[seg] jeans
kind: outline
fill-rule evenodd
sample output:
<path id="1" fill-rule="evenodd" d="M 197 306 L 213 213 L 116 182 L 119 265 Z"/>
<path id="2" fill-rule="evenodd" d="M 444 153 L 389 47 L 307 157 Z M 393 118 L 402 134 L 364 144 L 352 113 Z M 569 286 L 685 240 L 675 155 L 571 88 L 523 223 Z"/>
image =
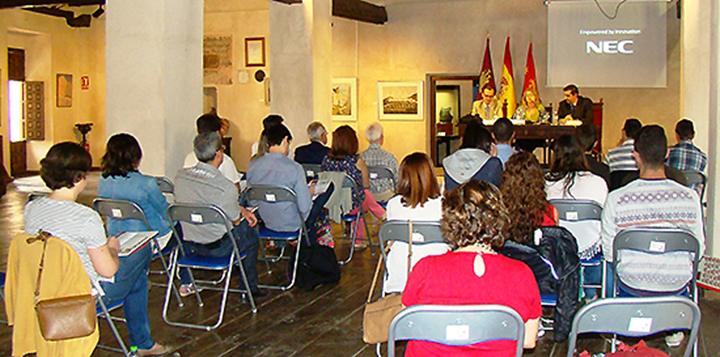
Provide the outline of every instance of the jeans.
<path id="1" fill-rule="evenodd" d="M 127 322 L 127 326 L 129 333 L 129 341 L 131 346 L 136 346 L 140 349 L 150 349 L 156 344 L 150 336 L 150 325 L 147 307 L 148 301 L 148 283 L 147 274 L 152 256 L 151 244 L 128 256 L 120 258 L 119 268 L 114 277 L 114 283 L 101 281 L 100 284 L 105 294 L 103 301 L 107 306 L 124 299 L 123 309 Z"/>
<path id="2" fill-rule="evenodd" d="M 257 261 L 258 257 L 259 237 L 258 231 L 256 227 L 250 227 L 244 219 L 240 224 L 234 227 L 231 232 L 240 253 L 241 254 L 245 253 L 246 257 L 242 260 L 242 264 L 248 279 L 250 291 L 257 291 L 258 287 Z M 191 242 L 183 241 L 183 248 L 186 254 L 196 254 L 205 257 L 209 257 L 216 258 L 229 256 L 233 251 L 233 246 L 226 233 L 220 240 L 218 244 L 213 245 L 210 249 L 207 245 Z M 180 269 L 181 284 L 187 284 L 191 283 L 190 277 L 186 269 Z"/>

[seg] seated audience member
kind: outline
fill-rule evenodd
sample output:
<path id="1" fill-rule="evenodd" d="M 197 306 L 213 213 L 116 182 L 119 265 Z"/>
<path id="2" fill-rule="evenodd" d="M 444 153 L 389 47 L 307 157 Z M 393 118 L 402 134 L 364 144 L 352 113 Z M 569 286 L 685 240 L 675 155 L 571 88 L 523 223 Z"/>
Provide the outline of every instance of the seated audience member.
<path id="1" fill-rule="evenodd" d="M 373 167 L 377 166 L 389 169 L 395 177 L 395 183 L 398 179 L 398 163 L 394 155 L 382 148 L 384 141 L 383 127 L 377 122 L 369 125 L 365 131 L 365 136 L 369 143 L 369 148 L 360 153 L 360 157 L 364 160 L 367 166 Z M 374 198 L 379 202 L 386 202 L 395 195 L 395 185 L 392 179 L 386 178 L 371 178 L 369 191 L 372 193 Z"/>
<path id="2" fill-rule="evenodd" d="M 142 174 L 138 170 L 142 156 L 142 151 L 136 138 L 129 134 L 122 133 L 113 135 L 107 142 L 105 154 L 102 159 L 102 174 L 98 187 L 98 197 L 112 199 L 126 200 L 136 203 L 143 210 L 150 226 L 150 230 L 158 231 L 158 243 L 163 247 L 171 240 L 172 233 L 166 213 L 168 205 L 165 197 L 160 190 L 155 177 Z M 132 232 L 147 231 L 148 229 L 141 220 L 119 220 L 107 216 L 107 235 L 116 236 L 125 231 Z"/>
<path id="3" fill-rule="evenodd" d="M 499 118 L 494 124 L 492 129 L 494 138 L 496 142 L 497 156 L 504 165 L 510 157 L 512 155 L 516 152 L 512 146 L 512 142 L 515 136 L 512 122 L 506 118 Z"/>
<path id="4" fill-rule="evenodd" d="M 194 138 L 194 151 L 199 162 L 193 167 L 179 170 L 175 179 L 175 201 L 179 203 L 198 204 L 210 204 L 218 206 L 228 217 L 233 222 L 232 238 L 227 234 L 224 225 L 216 224 L 195 225 L 181 222 L 184 237 L 183 241 L 185 252 L 193 253 L 208 257 L 224 257 L 232 254 L 233 246 L 230 239 L 234 239 L 237 244 L 240 253 L 248 254 L 242 262 L 254 298 L 267 296 L 267 291 L 258 289 L 257 282 L 257 270 L 256 266 L 259 239 L 257 229 L 253 228 L 256 224 L 257 220 L 253 213 L 238 204 L 238 189 L 218 170 L 224 158 L 220 138 L 217 132 L 203 132 Z M 188 277 L 181 277 L 182 285 L 181 289 L 194 290 Z"/>
<path id="5" fill-rule="evenodd" d="M 501 160 L 491 154 L 493 147 L 492 138 L 488 130 L 477 120 L 472 120 L 467 124 L 460 149 L 451 155 L 443 159 L 443 167 L 445 174 L 445 190 L 451 190 L 459 185 L 472 179 L 490 182 L 498 187 L 503 167 Z"/>
<path id="6" fill-rule="evenodd" d="M 664 165 L 665 176 L 669 179 L 676 182 L 681 185 L 689 187 L 687 180 L 687 178 L 684 173 L 677 169 L 669 166 L 668 165 Z M 622 187 L 635 180 L 640 177 L 639 171 L 631 171 L 624 175 L 622 179 L 618 188 Z"/>
<path id="7" fill-rule="evenodd" d="M 402 296 L 403 306 L 424 305 L 478 305 L 495 304 L 507 306 L 518 312 L 525 323 L 524 347 L 532 349 L 535 345 L 541 311 L 540 295 L 533 273 L 524 263 L 497 254 L 495 250 L 503 246 L 511 220 L 501 198 L 499 190 L 487 182 L 471 180 L 450 191 L 445 191 L 441 228 L 446 239 L 455 250 L 442 255 L 426 257 L 417 263 L 411 273 Z M 516 342 L 508 340 L 497 340 L 466 346 L 451 346 L 427 341 L 411 340 L 407 345 L 405 356 L 463 356 L 491 354 L 509 356 L 514 355 Z"/>
<path id="8" fill-rule="evenodd" d="M 267 152 L 268 148 L 267 143 L 261 133 L 260 140 L 254 142 L 251 146 L 251 159 L 253 160 L 261 156 Z M 263 131 L 273 126 L 284 123 L 284 119 L 279 115 L 271 114 L 266 117 L 262 122 L 263 126 Z"/>
<path id="9" fill-rule="evenodd" d="M 519 152 L 510 157 L 503 172 L 500 188 L 503 195 L 503 201 L 514 223 L 508 228 L 509 234 L 507 238 L 521 244 L 525 244 L 532 241 L 535 231 L 542 226 L 553 226 L 557 224 L 557 210 L 546 200 L 545 183 L 543 170 L 535 156 L 528 152 Z"/>
<path id="10" fill-rule="evenodd" d="M 313 164 L 320 165 L 330 149 L 326 146 L 327 142 L 327 133 L 325 128 L 322 123 L 316 121 L 308 125 L 307 129 L 307 133 L 311 142 L 309 144 L 297 147 L 294 154 L 294 160 L 301 164 Z"/>
<path id="11" fill-rule="evenodd" d="M 493 120 L 503 116 L 502 105 L 495 96 L 496 92 L 494 86 L 487 85 L 483 87 L 481 94 L 481 100 L 477 100 L 473 102 L 473 107 L 471 113 L 473 116 L 477 115 L 482 120 Z"/>
<path id="12" fill-rule="evenodd" d="M 607 163 L 611 173 L 615 171 L 637 171 L 638 168 L 632 154 L 633 150 L 634 140 L 642 127 L 641 122 L 635 118 L 630 118 L 625 121 L 622 131 L 622 144 L 609 150 L 606 157 Z"/>
<path id="13" fill-rule="evenodd" d="M 222 128 L 222 121 L 217 115 L 211 114 L 204 114 L 196 120 L 197 133 L 199 134 L 207 132 L 216 132 L 220 135 Z M 219 169 L 222 174 L 235 185 L 239 185 L 240 177 L 232 158 L 225 154 L 223 154 L 223 159 Z M 186 168 L 194 167 L 198 163 L 198 159 L 193 151 L 186 156 L 183 167 Z"/>
<path id="14" fill-rule="evenodd" d="M 636 139 L 633 153 L 640 169 L 640 178 L 609 194 L 602 216 L 602 243 L 603 255 L 607 261 L 613 262 L 612 243 L 616 235 L 624 229 L 632 227 L 669 227 L 685 229 L 693 233 L 700 243 L 702 253 L 704 249 L 704 236 L 702 214 L 698 195 L 695 191 L 666 178 L 663 164 L 667 151 L 667 141 L 663 128 L 655 124 L 643 127 Z M 630 292 L 669 292 L 682 290 L 691 279 L 692 259 L 682 252 L 685 257 L 668 257 L 628 251 L 622 253 L 622 261 L 617 273 Z"/>
<path id="15" fill-rule="evenodd" d="M 693 122 L 687 119 L 682 119 L 676 125 L 675 129 L 677 144 L 670 148 L 667 160 L 667 166 L 674 168 L 681 171 L 693 170 L 698 171 L 704 171 L 707 165 L 707 155 L 701 151 L 698 147 L 694 145 L 692 141 L 695 135 Z M 700 192 L 701 188 L 699 184 L 695 184 L 690 187 Z"/>
<path id="16" fill-rule="evenodd" d="M 43 180 L 52 191 L 47 197 L 40 197 L 26 204 L 24 214 L 25 232 L 35 236 L 41 229 L 67 242 L 77 252 L 92 282 L 101 286 L 105 293 L 103 300 L 107 305 L 124 299 L 123 309 L 127 322 L 130 345 L 138 347 L 139 356 L 152 356 L 163 355 L 169 352 L 169 348 L 156 343 L 150 336 L 150 322 L 147 309 L 148 299 L 148 285 L 147 274 L 152 254 L 149 244 L 129 256 L 118 257 L 120 245 L 115 236 L 106 237 L 102 220 L 95 210 L 74 202 L 87 184 L 86 176 L 92 162 L 90 154 L 77 144 L 70 142 L 63 142 L 53 146 L 42 161 L 40 173 Z"/>
<path id="17" fill-rule="evenodd" d="M 358 139 L 355 130 L 346 124 L 336 129 L 333 133 L 332 145 L 328 154 L 323 160 L 320 168 L 324 171 L 339 171 L 344 172 L 361 186 L 352 188 L 352 208 L 351 214 L 357 213 L 362 205 L 365 212 L 369 211 L 380 220 L 385 214 L 385 210 L 377 203 L 372 195 L 369 191 L 369 175 L 365 161 L 358 154 Z M 364 229 L 358 229 L 357 235 L 358 241 L 355 242 L 357 248 L 365 248 L 367 243 L 364 242 L 365 234 Z M 364 217 L 361 217 L 360 227 L 362 227 Z"/>
<path id="18" fill-rule="evenodd" d="M 304 171 L 301 165 L 291 160 L 287 156 L 292 136 L 289 130 L 282 123 L 269 128 L 263 132 L 268 144 L 269 149 L 267 153 L 249 164 L 247 174 L 248 185 L 268 185 L 286 187 L 295 192 L 300 212 L 307 228 L 313 227 L 314 218 L 310 216 L 311 209 L 314 204 L 324 205 L 327 200 L 328 194 L 324 194 L 313 202 L 312 197 L 315 192 L 315 184 L 307 185 Z M 262 201 L 257 202 L 265 227 L 276 231 L 291 232 L 300 229 L 301 225 L 295 205 L 289 202 L 269 203 Z"/>
<path id="19" fill-rule="evenodd" d="M 593 124 L 588 125 L 583 125 L 577 128 L 577 140 L 585 152 L 585 157 L 591 172 L 596 175 L 602 177 L 605 181 L 607 186 L 610 187 L 610 172 L 609 167 L 607 164 L 597 161 L 592 155 L 592 151 L 598 141 L 598 128 Z"/>
<path id="20" fill-rule="evenodd" d="M 400 177 L 398 184 L 398 195 L 390 199 L 387 206 L 387 220 L 395 220 L 419 222 L 439 222 L 442 212 L 442 198 L 440 194 L 440 188 L 430 158 L 424 153 L 417 152 L 404 157 L 399 169 Z M 404 242 L 394 242 L 387 256 L 387 274 L 383 288 L 386 293 L 395 292 L 401 292 L 404 288 L 407 277 L 407 266 L 408 244 Z M 449 250 L 445 243 L 429 243 L 427 244 L 414 244 L 412 250 L 412 261 L 413 265 L 425 256 L 443 254 Z"/>

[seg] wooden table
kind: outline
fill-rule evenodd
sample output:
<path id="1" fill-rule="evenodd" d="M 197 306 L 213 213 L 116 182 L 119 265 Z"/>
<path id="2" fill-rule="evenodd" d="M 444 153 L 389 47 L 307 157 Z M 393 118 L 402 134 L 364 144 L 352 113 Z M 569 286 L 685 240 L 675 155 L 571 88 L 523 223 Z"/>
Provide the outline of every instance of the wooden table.
<path id="1" fill-rule="evenodd" d="M 515 125 L 514 130 L 516 139 L 556 139 L 563 135 L 576 135 L 576 127 L 567 125 Z M 492 126 L 487 128 L 492 132 Z"/>

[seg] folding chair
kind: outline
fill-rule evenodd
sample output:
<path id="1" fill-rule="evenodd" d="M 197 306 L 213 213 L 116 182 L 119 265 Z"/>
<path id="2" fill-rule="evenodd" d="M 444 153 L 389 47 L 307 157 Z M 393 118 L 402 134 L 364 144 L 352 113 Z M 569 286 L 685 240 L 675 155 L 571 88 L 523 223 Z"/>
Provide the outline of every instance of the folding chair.
<path id="1" fill-rule="evenodd" d="M 4 291 L 6 276 L 5 272 L 0 272 L 0 298 L 2 298 L 3 304 L 5 304 L 5 300 Z M 6 323 L 8 322 L 4 320 L 0 320 L 0 323 Z"/>
<path id="2" fill-rule="evenodd" d="M 122 200 L 99 198 L 93 199 L 93 207 L 98 213 L 104 216 L 119 220 L 134 219 L 142 221 L 145 225 L 148 231 L 152 230 L 148 222 L 145 214 L 141 207 L 135 203 L 127 200 Z M 152 238 L 151 243 L 153 246 L 153 259 L 159 258 L 162 264 L 163 270 L 159 272 L 165 275 L 169 279 L 172 272 L 165 259 L 165 255 L 171 254 L 173 248 L 169 248 L 162 250 L 157 240 L 157 236 Z M 183 305 L 176 287 L 173 284 L 172 290 L 181 308 Z"/>
<path id="3" fill-rule="evenodd" d="M 155 177 L 156 179 L 157 184 L 161 192 L 165 194 L 174 194 L 174 185 L 170 179 L 166 177 L 162 176 L 157 176 L 159 177 Z"/>
<path id="4" fill-rule="evenodd" d="M 310 181 L 318 178 L 321 171 L 321 165 L 315 164 L 302 164 L 303 169 L 305 172 L 306 178 L 308 182 Z"/>
<path id="5" fill-rule="evenodd" d="M 598 229 L 598 241 L 599 239 L 599 230 L 602 213 L 602 207 L 596 202 L 591 200 L 569 199 L 554 199 L 549 202 L 557 209 L 560 222 L 559 225 L 569 230 L 575 237 L 579 241 L 585 238 L 579 237 L 581 230 L 576 229 L 578 224 L 593 224 L 592 221 L 596 222 Z M 606 277 L 605 261 L 600 251 L 592 257 L 584 259 L 580 259 L 582 269 L 593 267 L 599 267 L 602 271 L 602 276 L 600 284 L 587 284 L 584 279 L 580 286 L 582 288 L 591 288 L 600 289 L 602 298 L 606 297 L 605 285 Z M 596 237 L 590 237 L 592 240 Z"/>
<path id="6" fill-rule="evenodd" d="M 378 237 L 382 256 L 385 267 L 386 274 L 388 274 L 387 267 L 387 258 L 386 248 L 390 242 L 401 242 L 408 243 L 409 239 L 409 221 L 388 221 L 383 224 L 378 232 Z M 413 221 L 413 246 L 434 243 L 445 243 L 440 227 L 439 222 L 419 222 Z"/>
<path id="7" fill-rule="evenodd" d="M 163 308 L 163 318 L 166 323 L 173 326 L 201 329 L 210 331 L 220 326 L 223 319 L 229 291 L 246 293 L 253 313 L 258 312 L 251 292 L 246 274 L 241 262 L 246 257 L 246 253 L 240 253 L 235 240 L 232 236 L 232 223 L 225 213 L 218 206 L 202 204 L 181 204 L 175 203 L 168 207 L 167 214 L 176 239 L 180 240 L 178 244 L 179 249 L 174 250 L 171 256 L 171 273 Z M 205 306 L 200 295 L 200 290 L 222 290 L 222 297 L 218 318 L 215 324 L 211 325 L 194 324 L 170 321 L 167 315 L 170 297 L 170 288 L 179 268 L 188 268 L 192 284 L 196 287 L 195 295 L 200 307 Z M 233 252 L 227 257 L 217 258 L 205 257 L 195 254 L 186 253 L 183 247 L 182 240 L 175 230 L 174 223 L 179 221 L 194 225 L 220 224 L 225 226 L 226 232 L 233 245 Z M 213 285 L 203 286 L 198 286 L 197 281 L 194 277 L 191 269 L 199 269 L 223 272 L 224 288 L 219 288 Z M 230 289 L 230 284 L 233 265 L 238 265 L 245 289 Z"/>
<path id="8" fill-rule="evenodd" d="M 268 228 L 263 225 L 259 230 L 259 235 L 260 239 L 282 241 L 285 243 L 281 248 L 280 252 L 277 257 L 266 257 L 266 264 L 269 259 L 276 262 L 283 258 L 285 249 L 291 241 L 296 241 L 297 245 L 292 273 L 292 277 L 288 285 L 283 286 L 267 285 L 260 286 L 272 289 L 278 289 L 283 291 L 291 289 L 295 284 L 300 251 L 302 244 L 302 238 L 309 240 L 303 218 L 298 206 L 297 197 L 294 191 L 285 187 L 264 185 L 248 186 L 245 192 L 246 197 L 252 202 L 264 202 L 272 207 L 266 207 L 266 210 L 260 209 L 261 216 L 267 216 L 273 213 L 271 210 L 273 205 L 277 205 L 277 209 L 284 204 L 289 204 L 295 207 L 300 225 L 300 229 L 295 231 L 287 232 L 276 231 Z"/>
<path id="9" fill-rule="evenodd" d="M 682 172 L 687 179 L 689 186 L 697 191 L 700 196 L 700 202 L 702 203 L 704 200 L 704 196 L 706 189 L 707 180 L 707 176 L 703 172 L 695 170 L 683 170 Z"/>
<path id="10" fill-rule="evenodd" d="M 688 285 L 689 294 L 696 303 L 698 298 L 697 291 L 697 277 L 699 261 L 702 257 L 698 240 L 693 234 L 686 230 L 675 228 L 631 228 L 619 232 L 613 240 L 613 286 L 612 297 L 617 296 L 619 287 L 622 283 L 619 279 L 617 268 L 620 262 L 619 253 L 624 250 L 632 250 L 654 255 L 660 258 L 663 254 L 673 252 L 686 252 L 693 255 L 692 278 Z"/>
<path id="11" fill-rule="evenodd" d="M 96 304 L 96 316 L 103 318 L 107 321 L 110 328 L 114 336 L 120 347 L 118 348 L 111 347 L 98 344 L 97 347 L 103 349 L 120 353 L 126 356 L 130 357 L 130 353 L 125 344 L 114 322 L 115 321 L 126 323 L 126 319 L 110 315 L 110 312 L 121 307 L 124 303 L 124 300 L 114 302 L 110 305 L 106 305 L 102 299 L 104 292 L 100 285 L 93 283 L 93 295 L 95 296 Z"/>
<path id="12" fill-rule="evenodd" d="M 696 303 L 687 298 L 672 296 L 673 297 L 621 298 L 600 299 L 589 304 L 578 311 L 574 319 L 569 339 L 567 357 L 572 357 L 576 347 L 578 334 L 589 333 L 609 333 L 632 337 L 637 337 L 651 335 L 664 331 L 683 329 L 690 329 L 690 335 L 683 357 L 689 357 L 696 344 L 700 325 L 701 313 Z M 613 343 L 613 353 L 615 348 Z"/>
<path id="13" fill-rule="evenodd" d="M 368 166 L 369 177 L 370 181 L 376 180 L 387 179 L 391 180 L 394 188 L 398 186 L 395 180 L 395 176 L 392 171 L 388 168 L 384 166 Z M 384 208 L 387 206 L 387 202 L 377 202 Z"/>
<path id="14" fill-rule="evenodd" d="M 517 341 L 516 357 L 522 356 L 524 343 L 524 322 L 517 312 L 507 306 L 495 305 L 465 305 L 453 306 L 431 305 L 416 305 L 407 308 L 396 315 L 390 324 L 388 336 L 388 357 L 395 357 L 395 340 L 421 340 L 434 342 L 452 346 L 462 346 L 500 339 Z"/>
<path id="15" fill-rule="evenodd" d="M 355 214 L 345 214 L 341 217 L 343 222 L 347 222 L 351 225 L 350 237 L 342 237 L 351 240 L 349 257 L 344 261 L 339 262 L 339 264 L 344 265 L 348 263 L 352 260 L 354 254 L 355 246 L 354 242 L 355 242 L 360 223 L 360 218 L 364 218 L 365 213 L 362 203 Z M 345 178 L 341 187 L 341 189 L 351 189 L 359 187 L 359 188 L 363 189 L 362 184 L 357 182 L 348 175 L 346 174 Z M 364 228 L 366 234 L 366 238 L 370 247 L 371 253 L 374 257 L 374 246 L 371 239 L 370 233 L 366 219 L 362 219 Z"/>

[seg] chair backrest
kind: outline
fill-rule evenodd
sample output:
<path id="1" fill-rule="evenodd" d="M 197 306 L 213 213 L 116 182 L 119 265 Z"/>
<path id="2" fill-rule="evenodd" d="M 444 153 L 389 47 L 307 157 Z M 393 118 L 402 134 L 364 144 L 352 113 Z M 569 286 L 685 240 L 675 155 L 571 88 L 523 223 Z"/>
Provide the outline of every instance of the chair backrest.
<path id="1" fill-rule="evenodd" d="M 440 227 L 439 222 L 417 222 L 413 221 L 413 243 L 425 244 L 426 243 L 445 243 Z M 409 237 L 409 221 L 388 221 L 383 224 L 378 232 L 380 243 L 383 247 L 388 241 L 400 241 L 408 243 Z"/>
<path id="2" fill-rule="evenodd" d="M 370 180 L 383 179 L 391 179 L 394 185 L 396 185 L 395 176 L 392 171 L 388 168 L 384 166 L 368 166 L 369 178 Z"/>
<path id="3" fill-rule="evenodd" d="M 407 308 L 397 314 L 390 324 L 388 336 L 388 356 L 393 357 L 395 353 L 395 340 L 421 340 L 435 342 L 453 346 L 469 345 L 487 341 L 503 339 L 517 341 L 516 356 L 522 356 L 524 341 L 524 325 L 523 321 L 517 312 L 507 306 L 495 305 L 460 305 L 454 306 L 432 305 L 416 305 Z"/>
<path id="4" fill-rule="evenodd" d="M 176 203 L 169 206 L 167 210 L 167 215 L 172 227 L 174 228 L 173 222 L 180 221 L 195 225 L 210 224 L 221 224 L 225 226 L 228 233 L 232 231 L 233 226 L 232 222 L 220 208 L 214 205 L 204 204 L 190 204 Z"/>
<path id="5" fill-rule="evenodd" d="M 93 201 L 93 207 L 101 215 L 120 220 L 131 219 L 135 219 L 143 221 L 149 231 L 151 229 L 144 212 L 140 206 L 133 202 L 127 200 L 123 200 L 99 198 L 95 198 Z"/>
<path id="6" fill-rule="evenodd" d="M 259 201 L 271 204 L 281 202 L 289 202 L 293 203 L 297 210 L 298 216 L 303 225 L 304 225 L 301 212 L 300 212 L 297 201 L 297 197 L 294 191 L 289 188 L 280 186 L 262 185 L 248 186 L 244 192 L 244 194 L 247 199 L 251 201 Z M 262 216 L 264 212 L 260 212 Z"/>
<path id="7" fill-rule="evenodd" d="M 557 210 L 559 218 L 560 220 L 569 221 L 601 220 L 602 212 L 602 208 L 596 201 L 581 199 L 553 199 L 549 201 Z"/>
<path id="8" fill-rule="evenodd" d="M 685 252 L 692 253 L 694 257 L 693 264 L 693 271 L 691 283 L 692 292 L 695 293 L 697 273 L 699 262 L 702 256 L 700 249 L 700 245 L 697 239 L 691 232 L 677 228 L 630 228 L 621 231 L 616 235 L 613 241 L 613 262 L 614 282 L 618 282 L 617 270 L 618 260 L 618 252 L 622 250 L 631 250 L 660 255 L 672 252 Z"/>
<path id="9" fill-rule="evenodd" d="M 302 166 L 306 176 L 306 178 L 310 179 L 314 179 L 318 178 L 319 174 L 322 170 L 321 169 L 321 165 L 315 164 L 302 164 Z"/>
<path id="10" fill-rule="evenodd" d="M 703 172 L 695 170 L 686 170 L 682 171 L 685 176 L 690 187 L 699 187 L 699 193 L 701 202 L 703 202 L 707 180 L 707 176 Z"/>
<path id="11" fill-rule="evenodd" d="M 174 185 L 170 179 L 166 177 L 162 176 L 158 176 L 160 177 L 155 177 L 157 184 L 159 188 L 162 193 L 170 194 L 174 194 Z"/>
<path id="12" fill-rule="evenodd" d="M 342 184 L 342 188 L 350 188 L 361 187 L 362 183 L 357 182 L 351 177 L 346 173 L 345 172 L 345 177 Z"/>
<path id="13" fill-rule="evenodd" d="M 689 299 L 684 297 L 670 296 L 672 297 L 618 298 L 610 298 L 597 300 L 585 306 L 578 311 L 573 321 L 572 327 L 568 342 L 568 357 L 572 357 L 575 349 L 578 335 L 585 333 L 610 333 L 634 337 L 651 335 L 663 331 L 682 329 L 690 329 L 690 336 L 683 356 L 688 357 L 691 353 L 698 334 L 700 323 L 701 313 L 697 305 Z"/>

